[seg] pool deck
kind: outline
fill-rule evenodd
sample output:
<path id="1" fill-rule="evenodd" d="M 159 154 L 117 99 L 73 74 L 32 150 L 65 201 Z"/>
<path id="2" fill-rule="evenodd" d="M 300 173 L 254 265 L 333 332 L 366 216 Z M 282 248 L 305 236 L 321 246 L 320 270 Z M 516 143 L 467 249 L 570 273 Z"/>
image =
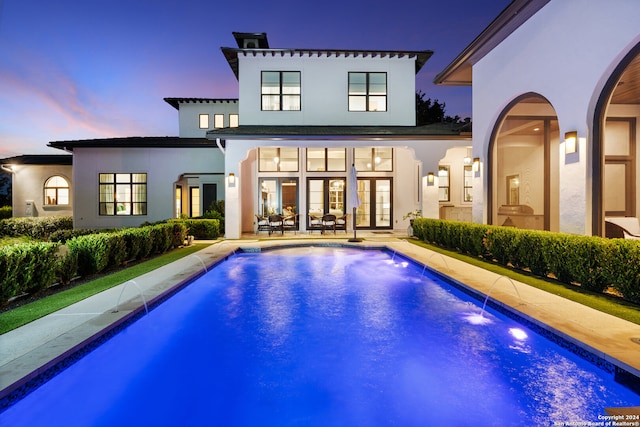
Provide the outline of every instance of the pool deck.
<path id="1" fill-rule="evenodd" d="M 485 295 L 490 293 L 491 301 L 515 311 L 527 320 L 546 329 L 640 379 L 640 326 L 620 319 L 471 265 L 409 243 L 406 235 L 395 233 L 378 234 L 362 232 L 357 235 L 364 241 L 356 243 L 347 242 L 351 234 L 345 236 L 341 233 L 323 236 L 302 234 L 286 235 L 287 239 L 250 235 L 238 240 L 213 241 L 205 249 L 122 284 L 0 336 L 0 411 L 21 395 L 26 385 L 41 380 L 41 374 L 49 375 L 52 368 L 57 366 L 108 330 L 113 330 L 131 318 L 145 313 L 146 308 L 200 275 L 208 268 L 223 260 L 239 248 L 256 250 L 265 248 L 305 244 L 330 245 L 349 245 L 374 248 L 383 247 L 428 266 Z"/>

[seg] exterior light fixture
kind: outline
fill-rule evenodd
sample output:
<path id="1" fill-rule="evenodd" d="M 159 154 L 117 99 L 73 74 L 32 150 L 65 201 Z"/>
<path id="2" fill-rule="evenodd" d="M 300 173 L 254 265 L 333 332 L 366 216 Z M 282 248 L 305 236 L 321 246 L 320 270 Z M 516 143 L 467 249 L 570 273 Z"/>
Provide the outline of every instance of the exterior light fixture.
<path id="1" fill-rule="evenodd" d="M 435 176 L 433 172 L 429 172 L 427 175 L 427 185 L 429 186 L 433 186 L 434 184 Z"/>
<path id="2" fill-rule="evenodd" d="M 475 157 L 474 159 L 473 157 L 473 167 L 472 167 L 474 172 L 479 172 L 480 166 L 480 159 L 479 157 Z"/>
<path id="3" fill-rule="evenodd" d="M 228 181 L 229 185 L 234 185 L 235 183 L 235 174 L 233 173 L 229 173 L 228 177 Z"/>
<path id="4" fill-rule="evenodd" d="M 565 135 L 565 153 L 568 154 L 576 153 L 578 150 L 578 135 L 577 131 L 572 131 L 570 132 L 566 132 Z"/>

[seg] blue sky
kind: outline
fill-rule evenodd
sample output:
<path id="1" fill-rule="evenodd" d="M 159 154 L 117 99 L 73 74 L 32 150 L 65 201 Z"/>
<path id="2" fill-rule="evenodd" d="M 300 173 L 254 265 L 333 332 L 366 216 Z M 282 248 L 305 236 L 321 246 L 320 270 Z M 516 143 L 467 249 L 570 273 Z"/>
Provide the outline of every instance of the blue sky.
<path id="1" fill-rule="evenodd" d="M 436 87 L 431 81 L 509 4 L 511 0 L 400 0 L 393 2 L 378 0 L 326 0 L 319 2 L 284 0 L 259 1 L 251 0 L 111 0 L 105 3 L 86 0 L 0 0 L 0 158 L 23 154 L 58 154 L 62 153 L 46 146 L 49 141 L 111 137 L 178 135 L 178 112 L 163 101 L 163 97 L 237 97 L 237 81 L 220 51 L 221 46 L 236 46 L 231 32 L 267 32 L 271 48 L 288 48 L 411 50 L 434 50 L 434 54 L 416 77 L 416 85 L 429 97 L 446 103 L 446 114 L 466 117 L 471 115 L 471 88 Z"/>

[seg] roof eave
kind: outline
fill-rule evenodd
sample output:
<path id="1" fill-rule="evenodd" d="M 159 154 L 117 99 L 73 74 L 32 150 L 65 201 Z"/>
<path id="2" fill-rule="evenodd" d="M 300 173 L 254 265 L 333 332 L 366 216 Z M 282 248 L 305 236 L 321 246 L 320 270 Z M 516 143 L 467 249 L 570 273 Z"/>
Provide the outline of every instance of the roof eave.
<path id="1" fill-rule="evenodd" d="M 476 63 L 518 28 L 551 0 L 513 0 L 483 32 L 477 37 L 441 72 L 434 78 L 433 82 L 438 85 L 467 86 L 472 84 L 472 66 Z"/>

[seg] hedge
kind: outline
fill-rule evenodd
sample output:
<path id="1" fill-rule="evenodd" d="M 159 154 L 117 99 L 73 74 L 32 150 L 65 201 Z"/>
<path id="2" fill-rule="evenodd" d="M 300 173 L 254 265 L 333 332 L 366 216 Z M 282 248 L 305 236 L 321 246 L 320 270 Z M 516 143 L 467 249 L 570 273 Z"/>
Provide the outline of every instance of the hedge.
<path id="1" fill-rule="evenodd" d="M 77 275 L 86 276 L 102 272 L 108 269 L 120 267 L 130 261 L 145 258 L 155 253 L 162 253 L 173 247 L 182 245 L 187 235 L 187 226 L 181 223 L 166 223 L 140 228 L 131 228 L 115 231 L 73 237 L 63 245 L 53 242 L 27 243 L 0 247 L 0 304 L 6 303 L 12 297 L 26 293 L 36 293 L 58 281 L 66 284 Z"/>
<path id="2" fill-rule="evenodd" d="M 0 207 L 0 219 L 12 218 L 12 207 L 10 206 L 4 206 Z"/>
<path id="3" fill-rule="evenodd" d="M 15 218 L 9 218 L 0 220 L 0 236 L 8 236 L 12 237 L 21 236 L 28 236 L 40 240 L 48 240 L 51 234 L 59 230 L 69 230 L 73 229 L 73 221 L 72 217 L 19 217 Z"/>
<path id="4" fill-rule="evenodd" d="M 220 220 L 216 219 L 171 219 L 168 223 L 181 223 L 185 224 L 188 230 L 186 234 L 193 235 L 195 239 L 217 239 L 220 235 Z"/>
<path id="5" fill-rule="evenodd" d="M 421 240 L 449 249 L 494 261 L 504 265 L 529 271 L 534 274 L 545 277 L 551 276 L 563 283 L 577 285 L 595 292 L 600 292 L 612 288 L 629 301 L 640 303 L 640 241 L 621 239 L 609 239 L 592 236 L 583 236 L 535 230 L 526 230 L 513 228 L 425 218 L 416 218 L 413 225 L 414 235 Z"/>

